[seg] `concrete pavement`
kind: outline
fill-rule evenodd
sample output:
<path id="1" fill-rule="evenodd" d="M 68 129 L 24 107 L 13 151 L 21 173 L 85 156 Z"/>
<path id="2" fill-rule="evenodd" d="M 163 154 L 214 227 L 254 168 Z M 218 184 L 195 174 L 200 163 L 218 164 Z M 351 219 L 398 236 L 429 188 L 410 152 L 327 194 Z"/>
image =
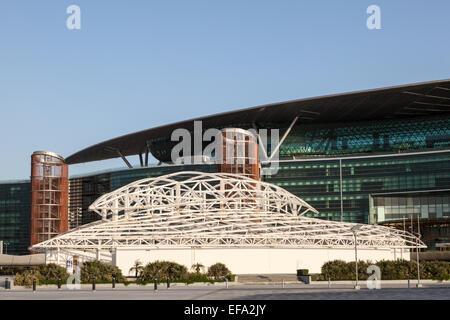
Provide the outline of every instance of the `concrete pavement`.
<path id="1" fill-rule="evenodd" d="M 157 291 L 153 291 L 153 286 L 120 286 L 113 290 L 109 285 L 103 285 L 97 286 L 97 290 L 93 292 L 88 285 L 84 285 L 81 290 L 73 290 L 38 287 L 34 294 L 30 288 L 9 290 L 0 289 L 0 300 L 32 300 L 36 299 L 49 300 L 160 300 L 207 300 L 211 299 L 226 300 L 329 300 L 391 300 L 406 299 L 421 300 L 425 299 L 450 300 L 450 285 L 446 283 L 424 283 L 423 288 L 408 287 L 402 283 L 390 283 L 382 284 L 382 288 L 378 290 L 370 290 L 365 287 L 365 283 L 361 283 L 361 290 L 354 290 L 352 284 L 332 284 L 330 289 L 326 283 L 308 285 L 285 284 L 284 288 L 280 285 L 230 285 L 228 289 L 223 285 L 205 285 L 173 286 L 168 290 L 164 285 L 160 285 Z"/>

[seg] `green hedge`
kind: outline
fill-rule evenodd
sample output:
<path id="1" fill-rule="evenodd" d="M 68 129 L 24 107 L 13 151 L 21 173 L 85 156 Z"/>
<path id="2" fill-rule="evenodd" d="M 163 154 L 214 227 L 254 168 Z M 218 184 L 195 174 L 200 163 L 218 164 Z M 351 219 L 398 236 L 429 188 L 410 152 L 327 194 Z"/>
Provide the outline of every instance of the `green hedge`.
<path id="1" fill-rule="evenodd" d="M 25 269 L 19 270 L 18 271 L 15 276 L 14 284 L 20 286 L 31 286 L 33 282 L 33 279 L 36 279 L 36 283 L 39 284 L 57 283 L 58 279 L 62 279 L 62 283 L 66 282 L 69 275 L 64 267 L 59 266 L 53 263 L 45 265 L 41 265 L 35 268 L 29 270 Z"/>
<path id="2" fill-rule="evenodd" d="M 34 278 L 37 284 L 57 284 L 59 278 L 61 279 L 61 283 L 65 284 L 69 276 L 65 268 L 52 263 L 51 264 L 41 265 L 37 267 L 29 269 L 23 269 L 17 270 L 15 277 L 14 284 L 20 286 L 31 286 Z M 115 276 L 117 282 L 125 282 L 126 280 L 118 267 L 107 264 L 97 261 L 90 261 L 88 262 L 84 262 L 81 267 L 81 283 L 91 283 L 94 276 L 97 283 L 111 283 L 113 275 Z"/>
<path id="3" fill-rule="evenodd" d="M 207 274 L 197 272 L 189 273 L 186 267 L 175 262 L 163 261 L 157 261 L 148 264 L 144 267 L 137 281 L 141 284 L 153 283 L 156 278 L 160 283 L 166 282 L 168 277 L 173 282 L 193 283 L 196 282 L 209 282 L 209 283 L 226 281 L 222 278 L 225 277 L 230 281 L 234 281 L 235 277 L 225 265 L 221 263 L 217 263 L 209 267 Z M 6 272 L 16 271 L 14 284 L 20 286 L 31 286 L 34 278 L 37 284 L 56 284 L 59 278 L 62 280 L 62 284 L 65 284 L 69 276 L 65 268 L 54 264 L 47 264 L 35 268 L 27 269 L 24 268 L 11 270 L 3 270 Z M 118 283 L 128 284 L 128 283 L 118 267 L 107 264 L 97 261 L 87 261 L 82 264 L 81 269 L 81 283 L 91 283 L 94 276 L 97 283 L 111 283 L 114 275 Z"/>
<path id="4" fill-rule="evenodd" d="M 139 277 L 138 282 L 144 282 L 153 281 L 156 279 L 160 280 L 169 278 L 172 281 L 187 279 L 188 272 L 186 267 L 177 263 L 168 261 L 156 261 L 147 264 L 143 269 Z"/>
<path id="5" fill-rule="evenodd" d="M 390 261 L 384 260 L 376 263 L 373 263 L 369 261 L 358 261 L 358 279 L 365 280 L 370 276 L 367 272 L 367 268 L 371 265 L 376 265 L 380 268 L 381 274 L 381 280 L 400 280 L 413 279 L 417 278 L 417 263 L 413 261 L 399 260 Z M 347 262 L 340 260 L 325 262 L 321 269 L 321 274 L 313 276 L 313 280 L 326 280 L 330 277 L 330 280 L 355 280 L 355 262 Z M 450 280 L 450 262 L 444 261 L 424 261 L 420 263 L 420 276 L 422 279 L 445 280 Z"/>
<path id="6" fill-rule="evenodd" d="M 29 268 L 27 268 L 20 266 L 12 266 L 14 267 L 8 266 L 3 266 L 5 267 L 0 267 L 0 275 L 14 275 L 17 273 L 21 273 L 28 269 Z"/>
<path id="7" fill-rule="evenodd" d="M 143 269 L 137 281 L 138 283 L 143 284 L 151 283 L 156 279 L 160 282 L 165 282 L 169 278 L 171 282 L 181 282 L 186 283 L 203 282 L 207 282 L 211 283 L 221 281 L 226 281 L 222 278 L 225 277 L 229 280 L 234 281 L 234 276 L 226 266 L 221 263 L 217 263 L 209 267 L 207 273 L 196 272 L 192 273 L 188 272 L 186 267 L 177 263 L 168 261 L 156 261 L 147 264 Z"/>
<path id="8" fill-rule="evenodd" d="M 114 275 L 117 282 L 125 282 L 126 278 L 122 274 L 121 270 L 116 266 L 115 266 L 97 261 L 87 261 L 82 264 L 81 269 L 81 282 L 85 283 L 88 282 L 88 283 L 92 282 L 93 277 L 95 277 L 97 283 L 111 283 Z"/>
<path id="9" fill-rule="evenodd" d="M 215 280 L 222 280 L 225 276 L 225 278 L 230 279 L 231 273 L 231 271 L 223 264 L 218 262 L 212 265 L 208 268 L 208 276 L 214 279 Z"/>

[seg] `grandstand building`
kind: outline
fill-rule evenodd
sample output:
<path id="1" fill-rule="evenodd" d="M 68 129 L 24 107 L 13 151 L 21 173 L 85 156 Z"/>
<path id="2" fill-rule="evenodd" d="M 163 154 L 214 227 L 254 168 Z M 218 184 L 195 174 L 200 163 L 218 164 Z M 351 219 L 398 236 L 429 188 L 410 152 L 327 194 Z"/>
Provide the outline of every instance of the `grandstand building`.
<path id="1" fill-rule="evenodd" d="M 194 121 L 202 121 L 203 131 L 210 128 L 269 129 L 281 129 L 280 147 L 272 146 L 267 151 L 267 157 L 261 157 L 261 168 L 272 167 L 271 151 L 278 150 L 278 171 L 273 174 L 261 174 L 260 181 L 283 189 L 306 203 L 313 209 L 304 213 L 294 225 L 305 223 L 303 219 L 312 218 L 331 223 L 335 222 L 368 224 L 378 228 L 387 225 L 419 235 L 429 249 L 434 249 L 441 244 L 450 242 L 450 79 L 296 100 L 254 107 L 170 124 L 122 136 L 90 146 L 65 158 L 63 163 L 69 165 L 122 157 L 127 168 L 93 173 L 70 178 L 68 184 L 68 233 L 44 241 L 51 241 L 76 230 L 83 230 L 86 224 L 94 222 L 100 225 L 108 222 L 91 206 L 99 199 L 139 180 L 152 179 L 183 172 L 194 172 L 214 175 L 220 173 L 214 159 L 196 164 L 172 163 L 171 150 L 177 142 L 171 141 L 171 134 L 176 129 L 194 130 Z M 31 181 L 0 181 L 0 240 L 8 244 L 8 254 L 27 254 L 31 243 Z M 139 164 L 133 167 L 129 160 L 131 156 L 138 156 Z M 150 154 L 158 160 L 158 165 L 149 165 Z M 417 229 L 417 218 L 420 218 L 420 233 Z"/>

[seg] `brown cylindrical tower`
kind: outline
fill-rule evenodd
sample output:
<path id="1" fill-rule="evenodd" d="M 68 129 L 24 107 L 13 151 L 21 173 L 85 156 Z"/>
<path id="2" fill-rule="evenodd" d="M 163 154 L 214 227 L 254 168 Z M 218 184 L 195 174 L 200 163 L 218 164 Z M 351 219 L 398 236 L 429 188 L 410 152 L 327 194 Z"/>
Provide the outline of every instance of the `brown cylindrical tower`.
<path id="1" fill-rule="evenodd" d="M 35 151 L 31 157 L 31 245 L 42 242 L 68 230 L 68 167 L 63 158 L 55 153 L 44 151 Z"/>
<path id="2" fill-rule="evenodd" d="M 222 146 L 218 164 L 218 172 L 239 174 L 256 180 L 260 180 L 259 168 L 258 145 L 255 137 L 247 130 L 236 128 L 227 128 L 222 130 Z"/>

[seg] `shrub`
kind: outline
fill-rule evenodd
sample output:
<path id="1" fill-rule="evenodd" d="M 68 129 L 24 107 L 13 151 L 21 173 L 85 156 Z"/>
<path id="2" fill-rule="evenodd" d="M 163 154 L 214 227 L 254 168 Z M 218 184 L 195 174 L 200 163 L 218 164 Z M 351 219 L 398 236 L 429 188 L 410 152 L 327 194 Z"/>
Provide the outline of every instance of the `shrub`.
<path id="1" fill-rule="evenodd" d="M 231 272 L 224 264 L 220 263 L 215 263 L 217 264 L 211 265 L 208 269 L 208 275 L 216 280 L 218 280 L 224 277 L 227 277 L 229 280 L 231 276 Z"/>
<path id="2" fill-rule="evenodd" d="M 421 277 L 436 280 L 450 280 L 450 263 L 446 261 L 425 261 L 422 263 L 420 263 L 421 267 Z"/>
<path id="3" fill-rule="evenodd" d="M 322 266 L 321 270 L 324 275 L 332 280 L 347 280 L 348 276 L 349 275 L 351 271 L 348 264 L 344 261 L 340 260 L 334 260 L 332 261 L 327 262 Z"/>
<path id="4" fill-rule="evenodd" d="M 35 270 L 39 273 L 39 279 L 41 283 L 57 283 L 58 279 L 61 279 L 62 282 L 66 282 L 66 281 L 69 276 L 69 275 L 64 267 L 52 263 L 49 264 L 37 266 L 39 267 Z"/>
<path id="5" fill-rule="evenodd" d="M 145 282 L 152 281 L 156 279 L 160 280 L 169 278 L 170 280 L 175 281 L 184 280 L 188 278 L 188 274 L 187 269 L 185 266 L 178 264 L 174 262 L 166 261 L 156 261 L 147 264 L 143 269 L 141 273 L 140 282 Z"/>
<path id="6" fill-rule="evenodd" d="M 382 280 L 404 280 L 417 278 L 417 265 L 415 261 L 398 260 L 390 261 L 387 260 L 377 261 L 376 265 L 380 268 Z M 341 260 L 335 260 L 324 263 L 321 270 L 321 275 L 315 275 L 314 278 L 317 279 L 346 280 L 355 280 L 355 262 L 345 262 Z M 450 279 L 450 262 L 444 261 L 422 261 L 420 264 L 420 277 L 423 279 L 428 279 L 443 280 Z M 369 261 L 358 261 L 358 279 L 365 280 L 370 276 L 366 273 L 368 266 L 374 264 Z"/>
<path id="7" fill-rule="evenodd" d="M 195 271 L 198 274 L 202 273 L 202 271 L 204 271 L 205 266 L 199 263 L 198 263 L 191 265 L 191 270 Z"/>
<path id="8" fill-rule="evenodd" d="M 143 270 L 144 267 L 143 266 L 140 260 L 136 260 L 133 265 L 129 270 L 129 272 L 135 272 L 135 277 L 138 278 Z"/>
<path id="9" fill-rule="evenodd" d="M 314 281 L 325 281 L 329 279 L 323 274 L 311 274 L 311 280 Z"/>
<path id="10" fill-rule="evenodd" d="M 26 270 L 25 267 L 20 267 L 22 266 L 17 267 L 13 266 L 15 267 L 6 266 L 8 267 L 0 267 L 0 275 L 14 275 L 17 273 L 21 273 L 25 271 Z"/>
<path id="11" fill-rule="evenodd" d="M 196 272 L 189 273 L 186 267 L 177 263 L 168 261 L 156 261 L 147 264 L 144 268 L 138 281 L 138 283 L 144 284 L 152 282 L 156 279 L 160 282 L 163 282 L 169 278 L 171 281 L 178 282 L 194 283 L 195 282 L 206 282 L 223 281 L 222 277 L 226 276 L 229 280 L 234 281 L 234 277 L 225 265 L 220 263 L 216 263 L 209 268 L 207 274 L 197 272 L 199 268 L 192 268 Z"/>
<path id="12" fill-rule="evenodd" d="M 381 275 L 381 279 L 388 280 L 394 280 L 407 279 L 410 277 L 417 277 L 417 273 L 415 268 L 415 264 L 412 262 L 404 260 L 393 260 L 395 261 L 387 260 L 383 260 L 376 263 L 377 266 L 380 267 Z"/>
<path id="13" fill-rule="evenodd" d="M 33 283 L 33 279 L 36 279 L 36 284 L 38 285 L 39 284 L 39 280 L 41 276 L 37 270 L 24 270 L 24 271 L 20 273 L 16 273 L 14 281 L 14 285 L 21 286 L 31 287 Z"/>
<path id="14" fill-rule="evenodd" d="M 207 274 L 198 273 L 194 272 L 196 273 L 189 273 L 187 278 L 188 282 L 213 282 L 208 276 Z"/>
<path id="15" fill-rule="evenodd" d="M 97 283 L 106 282 L 111 282 L 114 275 L 117 282 L 124 282 L 126 279 L 122 274 L 120 269 L 116 266 L 111 265 L 95 260 L 97 261 L 87 261 L 82 263 L 81 270 L 81 282 L 91 282 L 93 277 L 95 277 Z"/>
<path id="16" fill-rule="evenodd" d="M 58 283 L 57 282 L 59 278 L 64 282 L 66 281 L 69 276 L 65 268 L 57 265 L 53 263 L 45 265 L 41 265 L 37 267 L 30 270 L 23 269 L 18 271 L 15 277 L 14 284 L 20 286 L 31 286 L 33 282 L 33 279 L 36 279 L 36 284 Z"/>

